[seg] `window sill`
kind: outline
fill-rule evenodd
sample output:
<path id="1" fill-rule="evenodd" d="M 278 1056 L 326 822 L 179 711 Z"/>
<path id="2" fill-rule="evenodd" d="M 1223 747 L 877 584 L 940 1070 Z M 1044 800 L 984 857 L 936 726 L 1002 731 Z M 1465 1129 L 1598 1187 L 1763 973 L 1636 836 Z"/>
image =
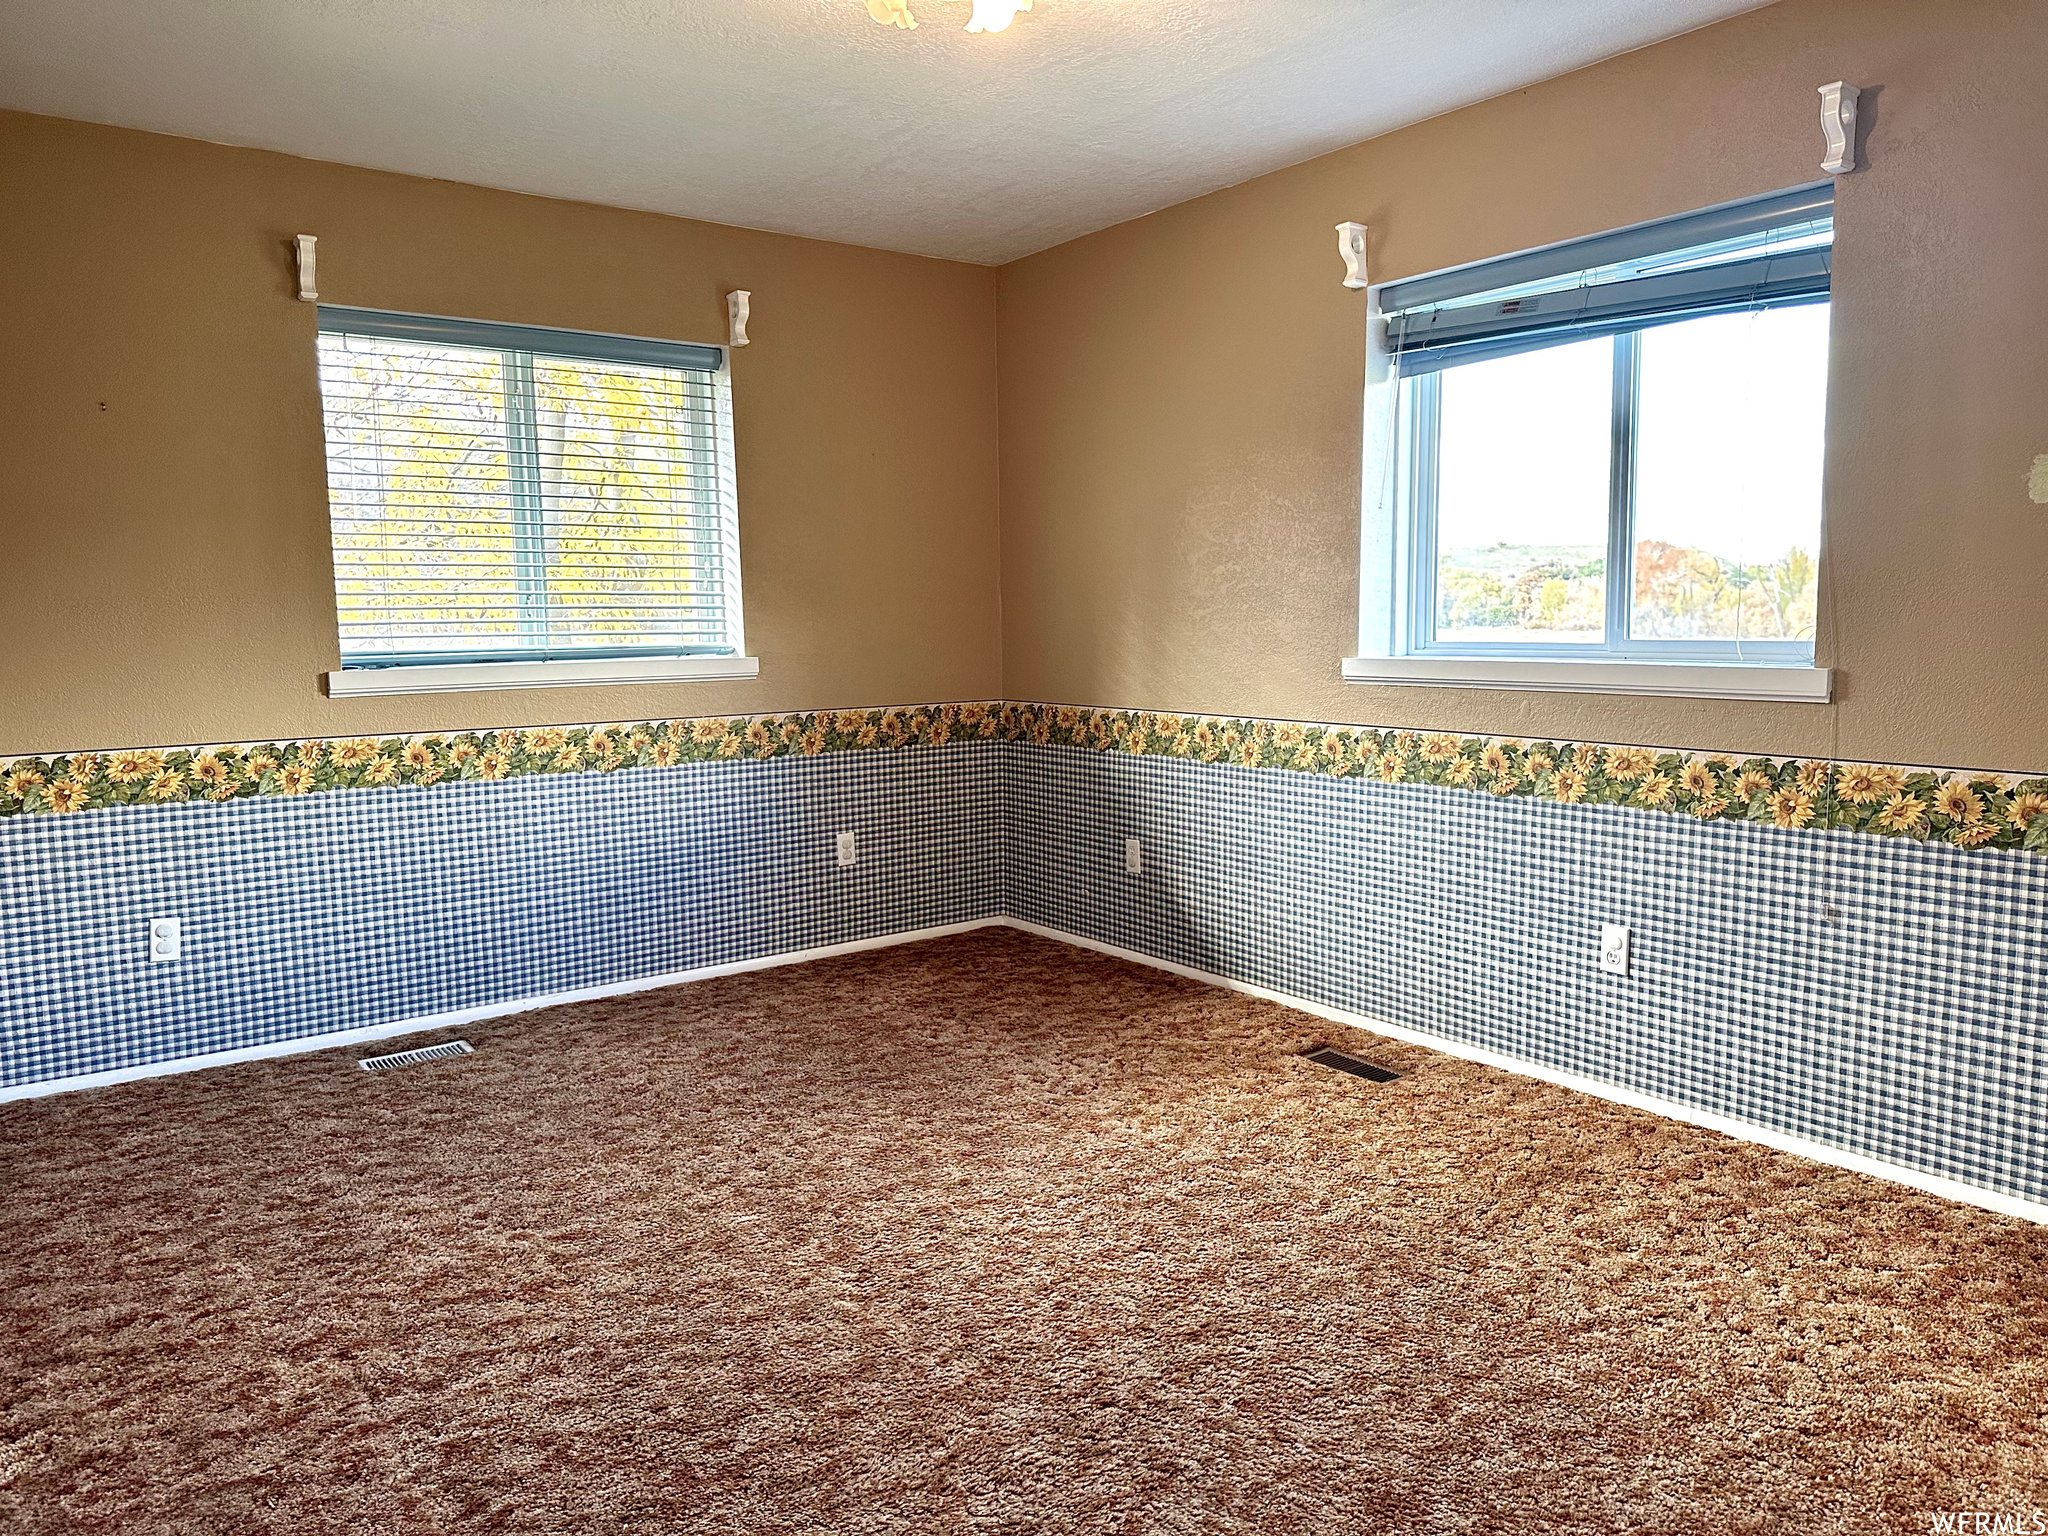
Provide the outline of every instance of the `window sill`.
<path id="1" fill-rule="evenodd" d="M 1346 682 L 1725 699 L 1824 704 L 1831 701 L 1832 669 L 1801 665 L 1520 660 L 1423 657 L 1354 657 L 1342 661 L 1342 675 Z"/>
<path id="2" fill-rule="evenodd" d="M 329 698 L 569 686 L 752 679 L 759 675 L 759 658 L 744 656 L 685 656 L 680 657 L 494 662 L 345 669 L 326 673 Z"/>

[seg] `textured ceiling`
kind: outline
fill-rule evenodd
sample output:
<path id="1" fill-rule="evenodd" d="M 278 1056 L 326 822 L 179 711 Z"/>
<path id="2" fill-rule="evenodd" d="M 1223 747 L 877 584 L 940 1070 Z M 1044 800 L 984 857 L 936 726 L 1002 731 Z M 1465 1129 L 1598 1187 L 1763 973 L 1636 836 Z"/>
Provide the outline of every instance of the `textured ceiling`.
<path id="1" fill-rule="evenodd" d="M 875 25 L 862 0 L 0 0 L 0 105 L 431 176 L 978 262 L 1001 261 L 1757 6 L 1761 0 L 1044 0 L 1001 35 L 966 35 L 967 0 L 911 0 L 923 25 L 911 32 Z"/>

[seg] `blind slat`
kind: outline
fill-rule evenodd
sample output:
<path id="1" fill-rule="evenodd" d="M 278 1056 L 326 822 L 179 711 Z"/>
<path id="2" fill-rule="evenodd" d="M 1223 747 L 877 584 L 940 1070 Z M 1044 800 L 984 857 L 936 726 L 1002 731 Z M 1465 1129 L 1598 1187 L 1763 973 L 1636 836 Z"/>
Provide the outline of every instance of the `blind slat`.
<path id="1" fill-rule="evenodd" d="M 1426 311 L 1389 324 L 1389 337 L 1405 377 L 1444 367 L 1627 330 L 1662 321 L 1827 301 L 1831 284 L 1829 251 L 1803 252 L 1715 269 L 1709 281 L 1694 273 L 1566 290 L 1506 304 L 1485 304 Z"/>
<path id="2" fill-rule="evenodd" d="M 619 363 L 713 372 L 723 367 L 725 356 L 721 347 L 617 335 L 320 305 L 317 320 L 322 332 L 377 346 L 394 339 L 480 350 L 530 352 L 538 358 Z"/>
<path id="3" fill-rule="evenodd" d="M 1834 183 L 1816 182 L 1776 193 L 1575 239 L 1382 285 L 1378 292 L 1382 311 L 1390 313 L 1449 302 L 1467 296 L 1720 241 L 1765 235 L 1772 230 L 1832 217 Z"/>

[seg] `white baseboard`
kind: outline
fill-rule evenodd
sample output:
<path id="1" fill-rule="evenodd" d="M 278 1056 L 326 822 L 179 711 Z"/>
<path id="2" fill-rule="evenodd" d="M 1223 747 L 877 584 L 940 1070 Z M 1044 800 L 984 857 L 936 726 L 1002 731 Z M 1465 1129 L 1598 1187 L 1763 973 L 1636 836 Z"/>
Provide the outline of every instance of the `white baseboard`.
<path id="1" fill-rule="evenodd" d="M 1315 1016 L 1710 1129 L 1716 1132 L 2036 1223 L 2048 1224 L 2048 1206 L 1862 1155 L 1417 1030 L 1017 918 L 1004 916 L 939 926 L 457 1010 L 238 1049 L 0 1089 L 2 1103 L 382 1040 L 403 1034 L 451 1028 L 513 1014 L 900 945 L 995 926 L 1005 926 L 1276 1003 Z"/>
<path id="2" fill-rule="evenodd" d="M 1001 924 L 1003 919 L 990 918 L 895 933 L 871 938 L 548 994 L 269 1043 L 262 1045 L 4 1088 L 0 1088 L 1 1103 L 197 1071 L 243 1062 L 293 1055 L 380 1040 L 409 1033 L 450 1028 L 527 1011 L 618 996 L 717 977 L 803 963 L 829 957 L 895 946 Z"/>
<path id="3" fill-rule="evenodd" d="M 1311 1015 L 1455 1056 L 1710 1129 L 1740 1141 L 1768 1146 L 1822 1163 L 1894 1182 L 1951 1200 L 2048 1225 L 2048 1205 L 1996 1192 L 1638 1092 L 1364 1015 L 1326 1006 L 1293 995 L 1186 966 L 1021 919 L 1007 917 L 997 921 L 1006 926 L 1175 974 L 1186 978 L 1271 1001 Z"/>

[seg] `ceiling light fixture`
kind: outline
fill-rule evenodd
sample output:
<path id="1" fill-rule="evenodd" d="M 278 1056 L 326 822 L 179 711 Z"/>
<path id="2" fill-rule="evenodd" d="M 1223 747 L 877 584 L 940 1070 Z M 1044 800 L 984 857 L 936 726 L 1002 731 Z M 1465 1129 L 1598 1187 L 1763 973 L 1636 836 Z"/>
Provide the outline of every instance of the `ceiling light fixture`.
<path id="1" fill-rule="evenodd" d="M 1001 32 L 1009 26 L 1018 12 L 1031 9 L 1032 0 L 973 0 L 972 14 L 964 29 L 970 33 Z"/>
<path id="2" fill-rule="evenodd" d="M 1032 0 L 972 0 L 972 11 L 964 29 L 971 33 L 997 33 L 1007 29 L 1018 12 L 1032 10 Z M 918 24 L 907 0 L 865 0 L 871 16 L 877 23 L 913 30 Z"/>

